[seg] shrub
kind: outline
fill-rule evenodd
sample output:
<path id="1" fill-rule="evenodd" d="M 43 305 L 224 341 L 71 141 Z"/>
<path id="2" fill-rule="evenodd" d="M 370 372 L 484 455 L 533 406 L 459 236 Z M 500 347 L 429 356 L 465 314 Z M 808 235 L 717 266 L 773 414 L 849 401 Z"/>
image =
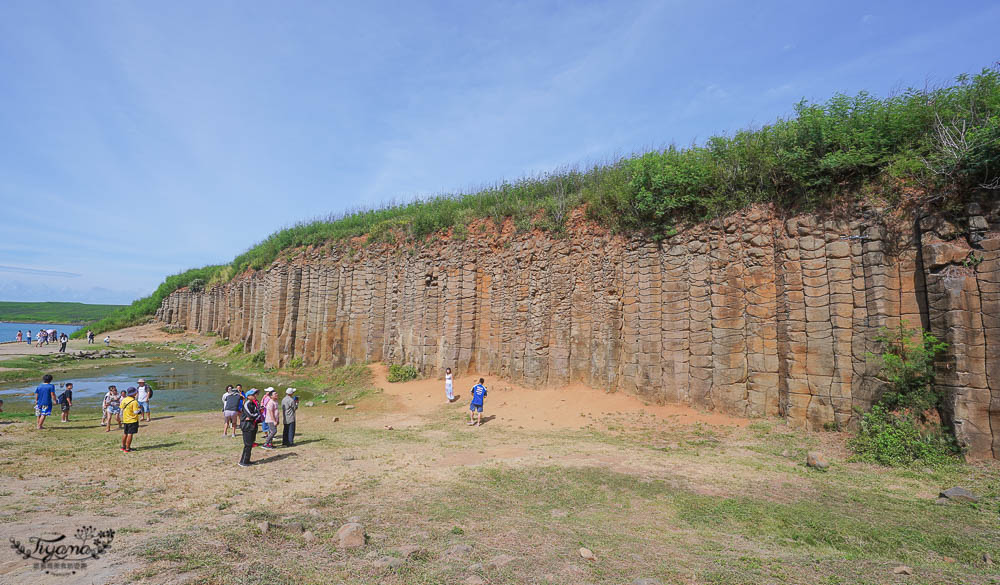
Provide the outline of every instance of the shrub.
<path id="1" fill-rule="evenodd" d="M 419 376 L 417 370 L 412 366 L 396 365 L 394 364 L 389 366 L 387 381 L 393 383 L 410 381 L 415 379 Z"/>
<path id="2" fill-rule="evenodd" d="M 288 367 L 292 369 L 298 369 L 304 367 L 304 361 L 302 357 L 295 357 L 288 362 Z"/>
<path id="3" fill-rule="evenodd" d="M 225 338 L 221 338 L 216 340 L 214 344 L 216 347 L 220 347 L 225 346 L 230 344 L 230 340 Z"/>
<path id="4" fill-rule="evenodd" d="M 266 357 L 266 352 L 263 350 L 261 350 L 251 356 L 250 361 L 252 364 L 261 365 L 265 363 Z"/>
<path id="5" fill-rule="evenodd" d="M 918 462 L 925 464 L 937 464 L 955 461 L 959 452 L 955 439 L 937 424 L 921 423 L 918 419 L 908 414 L 891 412 L 883 406 L 875 404 L 869 412 L 863 414 L 858 434 L 850 440 L 848 445 L 855 452 L 857 460 L 889 466 L 909 465 Z"/>
<path id="6" fill-rule="evenodd" d="M 877 401 L 889 411 L 910 410 L 921 416 L 927 411 L 941 406 L 942 397 L 933 386 L 935 356 L 947 349 L 947 344 L 940 341 L 931 332 L 908 328 L 906 320 L 901 320 L 898 328 L 893 330 L 883 327 L 875 340 L 882 345 L 883 352 L 879 355 L 868 353 L 867 358 L 880 360 L 882 364 L 882 375 L 887 383 L 887 389 Z"/>
<path id="7" fill-rule="evenodd" d="M 244 352 L 244 344 L 241 342 L 237 344 L 229 351 L 230 355 L 235 355 L 240 354 Z"/>

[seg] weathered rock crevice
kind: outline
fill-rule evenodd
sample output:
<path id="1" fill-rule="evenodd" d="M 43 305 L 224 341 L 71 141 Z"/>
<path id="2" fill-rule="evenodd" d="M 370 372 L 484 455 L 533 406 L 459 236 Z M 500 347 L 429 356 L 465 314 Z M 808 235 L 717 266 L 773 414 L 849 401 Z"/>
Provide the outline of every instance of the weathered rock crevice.
<path id="1" fill-rule="evenodd" d="M 628 391 L 653 401 L 683 403 L 742 416 L 779 416 L 806 427 L 850 426 L 879 394 L 878 368 L 865 357 L 879 349 L 874 341 L 883 326 L 924 324 L 950 345 L 938 382 L 948 395 L 947 414 L 971 456 L 988 458 L 1000 453 L 1000 364 L 1000 209 L 970 210 L 967 230 L 934 215 L 920 220 L 913 230 L 895 230 L 859 211 L 852 216 L 782 216 L 765 205 L 690 228 L 659 243 L 613 235 L 575 216 L 564 238 L 538 233 L 516 234 L 508 224 L 499 235 L 474 225 L 467 240 L 443 238 L 417 246 L 343 244 L 306 250 L 205 292 L 177 291 L 165 300 L 156 317 L 169 324 L 225 336 L 253 352 L 264 351 L 268 365 L 284 365 L 297 356 L 307 363 L 341 364 L 379 360 L 413 365 L 429 376 L 450 367 L 459 372 L 475 370 L 537 387 L 581 383 L 611 391 Z"/>

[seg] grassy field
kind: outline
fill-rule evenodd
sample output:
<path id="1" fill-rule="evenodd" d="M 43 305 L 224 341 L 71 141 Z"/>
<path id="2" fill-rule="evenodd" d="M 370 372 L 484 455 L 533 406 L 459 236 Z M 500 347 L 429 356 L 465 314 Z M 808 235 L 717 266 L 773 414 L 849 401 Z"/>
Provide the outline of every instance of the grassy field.
<path id="1" fill-rule="evenodd" d="M 771 419 L 740 427 L 719 427 L 651 416 L 607 415 L 574 429 L 548 426 L 543 411 L 535 428 L 516 427 L 498 418 L 479 428 L 467 427 L 464 401 L 417 414 L 373 387 L 364 367 L 329 371 L 336 380 L 325 389 L 326 402 L 300 409 L 298 446 L 288 449 L 254 452 L 256 467 L 237 468 L 240 441 L 222 436 L 218 413 L 163 415 L 142 426 L 129 455 L 116 450 L 119 435 L 96 428 L 96 413 L 36 432 L 23 418 L 0 426 L 0 538 L 28 534 L 39 527 L 66 532 L 83 523 L 118 530 L 112 551 L 78 581 L 127 583 L 296 584 L 345 583 L 636 583 L 790 584 L 997 583 L 997 569 L 983 558 L 1000 558 L 1000 472 L 995 462 L 893 470 L 849 461 L 842 433 L 803 433 Z M 367 544 L 359 549 L 340 549 L 335 533 L 349 519 L 364 524 Z M 967 487 L 983 497 L 979 504 L 935 504 L 938 491 L 956 485 Z M 822 451 L 833 463 L 825 473 L 804 466 L 806 450 Z M 24 568 L 13 561 L 0 566 L 0 582 L 23 582 Z M 913 576 L 894 575 L 894 567 L 912 566 Z M 350 410 L 335 405 L 342 397 L 358 407 Z M 579 548 L 589 548 L 597 559 L 582 559 Z"/>
<path id="2" fill-rule="evenodd" d="M 89 304 L 70 302 L 20 302 L 0 301 L 0 321 L 17 322 L 75 324 L 84 324 L 94 322 L 104 318 L 116 310 L 121 309 L 124 305 Z"/>

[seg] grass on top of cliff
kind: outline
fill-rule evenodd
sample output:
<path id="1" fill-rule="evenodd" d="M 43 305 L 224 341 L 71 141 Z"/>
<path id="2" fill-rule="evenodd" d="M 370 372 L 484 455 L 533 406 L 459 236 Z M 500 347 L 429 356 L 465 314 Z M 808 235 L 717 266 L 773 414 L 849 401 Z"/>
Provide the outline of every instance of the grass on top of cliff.
<path id="1" fill-rule="evenodd" d="M 777 421 L 761 421 L 749 427 L 699 427 L 647 417 L 627 424 L 614 416 L 585 430 L 526 431 L 495 421 L 478 429 L 465 426 L 466 404 L 445 404 L 425 417 L 394 420 L 395 430 L 384 428 L 386 413 L 364 402 L 349 412 L 330 404 L 300 409 L 296 448 L 253 452 L 258 465 L 246 470 L 236 466 L 242 442 L 221 436 L 219 413 L 182 413 L 142 423 L 131 454 L 117 452 L 118 433 L 103 433 L 94 417 L 75 415 L 68 425 L 50 420 L 49 430 L 37 433 L 26 420 L 0 426 L 0 478 L 0 537 L 25 535 L 36 526 L 75 530 L 81 522 L 118 532 L 107 558 L 117 572 L 108 580 L 156 585 L 174 583 L 181 573 L 187 581 L 220 585 L 259 583 L 460 583 L 474 575 L 486 583 L 627 584 L 646 578 L 660 583 L 755 584 L 996 583 L 996 571 L 983 559 L 1000 557 L 1000 473 L 995 462 L 930 469 L 886 469 L 848 461 L 841 434 L 798 432 Z M 335 532 L 351 519 L 362 522 L 368 539 L 361 549 L 341 549 Z M 960 484 L 982 496 L 979 504 L 934 504 L 938 490 Z M 833 464 L 827 473 L 806 468 L 801 453 L 786 446 L 806 444 L 825 453 Z M 108 492 L 142 504 L 142 508 L 106 504 Z M 903 563 L 913 568 L 913 576 L 895 575 L 892 569 Z M 19 566 L 10 562 L 0 568 L 0 582 Z M 580 557 L 581 546 L 595 553 L 593 561 Z M 694 447 L 661 448 L 660 442 Z"/>
<path id="2" fill-rule="evenodd" d="M 155 312 L 164 298 L 179 287 L 199 288 L 227 281 L 246 270 L 266 268 L 285 250 L 363 236 L 370 242 L 423 241 L 437 232 L 459 240 L 470 236 L 468 226 L 474 219 L 489 219 L 496 230 L 509 219 L 520 232 L 536 229 L 562 232 L 572 209 L 585 205 L 589 218 L 619 232 L 640 233 L 657 241 L 690 222 L 707 220 L 757 202 L 773 202 L 788 210 L 824 208 L 857 197 L 882 198 L 893 204 L 916 193 L 934 193 L 938 210 L 958 206 L 963 199 L 988 197 L 1000 176 L 1000 65 L 973 75 L 960 75 L 952 85 L 933 89 L 909 89 L 881 99 L 864 91 L 854 96 L 837 95 L 822 103 L 798 102 L 792 116 L 758 128 L 744 129 L 684 148 L 674 147 L 616 159 L 584 169 L 570 168 L 510 182 L 504 181 L 473 192 L 442 195 L 412 202 L 353 211 L 299 224 L 277 231 L 225 265 L 208 266 L 171 276 L 151 295 L 93 325 L 98 332 L 138 324 Z"/>

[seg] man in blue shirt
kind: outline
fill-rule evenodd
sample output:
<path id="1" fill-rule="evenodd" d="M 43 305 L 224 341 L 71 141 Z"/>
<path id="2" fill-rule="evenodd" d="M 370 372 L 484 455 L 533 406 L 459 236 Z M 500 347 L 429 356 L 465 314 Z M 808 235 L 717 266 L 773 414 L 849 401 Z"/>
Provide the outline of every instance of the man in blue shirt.
<path id="1" fill-rule="evenodd" d="M 487 391 L 484 385 L 484 379 L 480 377 L 479 383 L 474 386 L 471 391 L 472 399 L 470 406 L 470 420 L 467 425 L 481 426 L 484 401 Z"/>
<path id="2" fill-rule="evenodd" d="M 55 387 L 51 384 L 52 376 L 48 374 L 43 376 L 43 383 L 38 386 L 35 391 L 35 406 L 37 429 L 42 429 L 46 418 L 51 412 L 53 404 L 56 400 Z"/>

